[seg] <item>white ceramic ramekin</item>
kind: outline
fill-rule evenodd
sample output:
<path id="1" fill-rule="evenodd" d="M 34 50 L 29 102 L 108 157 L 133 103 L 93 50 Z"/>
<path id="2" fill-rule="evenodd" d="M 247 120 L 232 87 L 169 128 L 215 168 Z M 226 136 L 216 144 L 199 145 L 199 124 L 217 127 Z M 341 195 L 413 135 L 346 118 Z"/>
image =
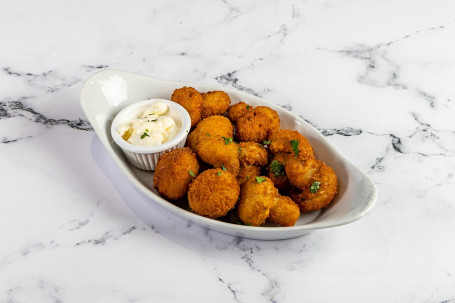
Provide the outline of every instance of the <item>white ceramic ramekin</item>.
<path id="1" fill-rule="evenodd" d="M 111 135 L 116 144 L 120 147 L 131 164 L 140 169 L 147 170 L 155 170 L 157 161 L 161 155 L 168 151 L 178 148 L 184 147 L 191 125 L 191 119 L 187 111 L 180 105 L 172 101 L 163 99 L 150 99 L 147 100 L 136 102 L 122 109 L 115 117 L 111 126 Z M 117 131 L 119 125 L 128 123 L 138 117 L 147 106 L 157 101 L 166 103 L 169 108 L 167 115 L 173 118 L 180 130 L 175 137 L 160 145 L 154 146 L 139 146 L 131 144 L 123 139 Z"/>

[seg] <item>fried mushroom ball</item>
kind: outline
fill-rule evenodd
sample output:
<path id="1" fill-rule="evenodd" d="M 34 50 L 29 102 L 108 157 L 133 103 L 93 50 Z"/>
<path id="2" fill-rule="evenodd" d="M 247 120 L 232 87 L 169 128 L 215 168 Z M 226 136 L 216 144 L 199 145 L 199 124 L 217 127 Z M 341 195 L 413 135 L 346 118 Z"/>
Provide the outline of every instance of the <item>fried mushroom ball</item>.
<path id="1" fill-rule="evenodd" d="M 288 160 L 285 167 L 286 174 L 291 184 L 292 185 L 300 189 L 307 188 L 310 184 L 312 180 L 314 174 L 319 170 L 323 163 L 322 161 L 317 160 L 313 158 L 302 159 L 298 157 L 293 157 L 291 156 Z"/>
<path id="2" fill-rule="evenodd" d="M 290 195 L 291 199 L 299 205 L 301 212 L 306 213 L 327 207 L 332 201 L 336 195 L 338 186 L 337 177 L 332 168 L 325 164 L 324 162 L 316 160 L 318 163 L 318 169 L 314 172 L 309 180 L 308 185 L 302 189 L 295 188 L 291 189 Z"/>
<path id="3" fill-rule="evenodd" d="M 232 141 L 232 138 L 214 138 L 210 137 L 200 142 L 197 148 L 197 154 L 202 161 L 213 166 L 217 168 L 224 168 L 235 176 L 239 173 L 239 169 L 240 167 L 238 153 L 239 153 L 237 145 Z"/>
<path id="4" fill-rule="evenodd" d="M 154 185 L 152 186 L 162 195 L 171 200 L 176 200 L 184 196 L 187 192 L 190 184 L 194 177 L 198 175 L 199 171 L 199 164 L 194 153 L 188 148 L 178 148 L 164 154 L 158 160 L 153 180 Z"/>
<path id="5" fill-rule="evenodd" d="M 191 120 L 191 127 L 195 126 L 201 119 L 202 115 L 202 107 L 203 101 L 202 96 L 197 90 L 192 87 L 181 87 L 183 88 L 175 89 L 171 97 L 171 100 L 179 104 L 185 108 L 188 112 L 190 116 Z"/>
<path id="6" fill-rule="evenodd" d="M 279 194 L 272 181 L 266 177 L 257 177 L 247 180 L 241 187 L 240 199 L 237 208 L 239 217 L 242 222 L 247 225 L 258 226 L 264 223 L 269 216 L 270 210 L 274 205 Z"/>
<path id="7" fill-rule="evenodd" d="M 241 165 L 256 165 L 263 166 L 267 165 L 268 161 L 268 153 L 266 149 L 260 144 L 253 142 L 241 142 L 238 144 L 239 154 L 239 160 Z"/>
<path id="8" fill-rule="evenodd" d="M 271 142 L 269 146 L 270 152 L 274 154 L 281 152 L 285 152 L 294 154 L 294 155 L 298 154 L 298 156 L 304 158 L 309 157 L 314 158 L 313 149 L 308 140 L 301 134 L 297 131 L 286 129 L 280 129 L 272 132 L 268 138 Z"/>
<path id="9" fill-rule="evenodd" d="M 275 111 L 271 109 L 267 110 L 255 108 L 239 118 L 236 122 L 236 137 L 238 141 L 246 141 L 261 142 L 267 139 L 270 134 L 275 130 L 279 129 L 279 116 Z"/>
<path id="10" fill-rule="evenodd" d="M 271 130 L 276 130 L 280 128 L 280 119 L 276 111 L 266 106 L 258 106 L 254 108 L 254 111 L 259 112 L 265 114 L 268 118 L 271 124 L 270 127 Z"/>
<path id="11" fill-rule="evenodd" d="M 251 106 L 248 104 L 242 101 L 241 102 L 231 105 L 228 111 L 228 118 L 233 122 L 235 122 L 241 117 L 250 111 L 254 110 L 253 109 L 253 106 Z"/>
<path id="12" fill-rule="evenodd" d="M 240 185 L 244 184 L 247 180 L 252 179 L 253 179 L 257 176 L 261 176 L 261 168 L 260 166 L 252 165 L 246 165 L 244 166 L 240 166 L 239 172 L 237 176 L 237 181 Z"/>
<path id="13" fill-rule="evenodd" d="M 221 115 L 225 113 L 228 109 L 230 105 L 230 99 L 227 93 L 220 91 L 211 91 L 206 93 L 202 93 L 202 100 L 203 98 L 202 107 L 202 118 L 214 115 Z"/>
<path id="14" fill-rule="evenodd" d="M 280 193 L 286 193 L 290 190 L 291 185 L 288 178 L 286 174 L 285 167 L 289 159 L 294 156 L 289 153 L 281 152 L 275 154 L 272 158 L 268 166 L 268 176 L 272 181 L 277 188 L 279 189 Z"/>
<path id="15" fill-rule="evenodd" d="M 278 224 L 281 226 L 293 226 L 297 221 L 300 215 L 300 211 L 299 207 L 292 199 L 287 196 L 279 196 L 276 200 L 275 204 L 270 210 L 269 216 L 267 219 L 267 221 Z"/>
<path id="16" fill-rule="evenodd" d="M 193 131 L 191 131 L 187 138 L 187 146 L 191 148 L 194 151 L 196 151 L 199 144 L 202 141 L 209 138 L 218 138 L 220 137 L 233 138 L 234 128 L 232 124 L 228 118 L 218 115 L 215 115 L 205 118 L 197 124 Z"/>
<path id="17" fill-rule="evenodd" d="M 240 187 L 237 182 L 235 176 L 228 172 L 221 169 L 210 169 L 203 172 L 190 184 L 188 194 L 188 200 L 190 208 L 195 212 L 203 216 L 211 218 L 216 218 L 221 217 L 227 214 L 229 210 L 233 209 L 237 203 L 240 191 Z"/>

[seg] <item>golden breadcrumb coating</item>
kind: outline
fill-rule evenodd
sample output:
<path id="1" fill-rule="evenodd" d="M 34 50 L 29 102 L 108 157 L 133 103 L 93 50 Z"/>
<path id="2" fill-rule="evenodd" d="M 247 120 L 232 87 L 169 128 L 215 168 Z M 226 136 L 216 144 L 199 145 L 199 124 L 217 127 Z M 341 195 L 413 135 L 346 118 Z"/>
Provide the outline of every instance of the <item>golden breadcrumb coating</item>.
<path id="1" fill-rule="evenodd" d="M 187 192 L 190 184 L 194 177 L 198 175 L 199 171 L 199 164 L 194 153 L 188 148 L 178 148 L 163 154 L 158 160 L 153 180 L 153 186 L 160 194 L 169 199 L 176 200 L 184 196 Z"/>
<path id="2" fill-rule="evenodd" d="M 254 111 L 263 113 L 267 116 L 269 120 L 271 125 L 269 127 L 272 131 L 280 128 L 280 120 L 279 116 L 276 111 L 266 106 L 258 106 L 254 108 Z"/>
<path id="3" fill-rule="evenodd" d="M 291 189 L 290 197 L 299 205 L 301 212 L 306 213 L 327 207 L 332 201 L 336 195 L 338 186 L 337 177 L 333 169 L 320 160 L 320 164 L 319 169 L 313 174 L 307 187 L 303 189 L 295 188 Z M 318 184 L 314 182 L 320 182 Z"/>
<path id="4" fill-rule="evenodd" d="M 295 155 L 295 151 L 293 148 L 291 141 L 297 142 L 296 146 L 298 150 L 298 156 L 302 158 L 310 157 L 314 159 L 313 149 L 308 140 L 303 135 L 296 131 L 287 129 L 280 129 L 272 132 L 268 139 L 271 143 L 270 142 L 269 148 L 271 153 L 275 154 L 279 152 L 284 152 L 291 153 Z"/>
<path id="5" fill-rule="evenodd" d="M 186 145 L 196 152 L 198 146 L 200 142 L 208 138 L 215 138 L 220 137 L 233 138 L 234 127 L 228 118 L 218 115 L 215 115 L 205 118 L 197 124 L 193 131 L 188 134 Z"/>
<path id="6" fill-rule="evenodd" d="M 293 155 L 289 153 L 281 152 L 275 154 L 272 158 L 268 166 L 268 172 L 267 176 L 271 179 L 274 184 L 279 190 L 283 194 L 288 192 L 291 186 L 288 178 L 286 174 L 285 167 L 289 158 L 293 157 Z"/>
<path id="7" fill-rule="evenodd" d="M 240 166 L 239 174 L 237 176 L 237 180 L 240 186 L 248 180 L 261 175 L 261 168 L 260 166 L 250 165 L 246 165 L 244 166 Z"/>
<path id="8" fill-rule="evenodd" d="M 248 180 L 241 187 L 240 199 L 237 208 L 240 220 L 247 225 L 258 226 L 264 223 L 269 215 L 270 210 L 275 204 L 276 199 L 279 195 L 278 191 L 274 186 L 271 180 L 266 177 L 261 177 L 265 179 L 259 183 L 258 180 L 259 176 Z"/>
<path id="9" fill-rule="evenodd" d="M 281 226 L 293 226 L 297 221 L 300 215 L 300 211 L 299 207 L 292 199 L 287 196 L 280 195 L 276 200 L 276 204 L 270 209 L 269 218 L 268 216 L 267 221 L 278 224 Z"/>
<path id="10" fill-rule="evenodd" d="M 197 149 L 197 154 L 202 161 L 215 167 L 220 168 L 224 167 L 235 176 L 239 173 L 239 166 L 238 149 L 237 144 L 229 140 L 233 138 L 214 138 L 210 137 L 200 142 Z"/>
<path id="11" fill-rule="evenodd" d="M 191 120 L 191 127 L 195 126 L 201 119 L 202 115 L 202 105 L 203 101 L 202 96 L 197 90 L 191 87 L 181 87 L 183 88 L 175 89 L 171 97 L 171 100 L 179 104 L 185 108 L 188 112 L 190 116 Z"/>
<path id="12" fill-rule="evenodd" d="M 236 138 L 241 142 L 246 141 L 261 142 L 267 139 L 271 132 L 279 128 L 279 119 L 278 115 L 275 111 L 271 109 L 267 110 L 263 109 L 266 107 L 261 107 L 258 109 L 256 108 L 242 116 L 236 121 Z"/>
<path id="13" fill-rule="evenodd" d="M 210 169 L 201 173 L 190 185 L 188 193 L 188 199 L 190 208 L 195 212 L 203 216 L 213 218 L 217 218 L 226 215 L 228 211 L 234 208 L 238 200 L 240 191 L 240 187 L 237 182 L 235 176 L 228 172 L 220 169 Z"/>
<path id="14" fill-rule="evenodd" d="M 302 159 L 291 156 L 288 160 L 285 167 L 286 174 L 291 184 L 292 185 L 300 189 L 306 188 L 311 184 L 313 176 L 320 168 L 322 164 L 322 162 L 313 158 Z"/>
<path id="15" fill-rule="evenodd" d="M 211 91 L 206 93 L 202 93 L 202 97 L 203 101 L 202 106 L 202 118 L 214 115 L 221 115 L 225 113 L 228 109 L 230 105 L 230 99 L 227 93 L 220 91 Z"/>
<path id="16" fill-rule="evenodd" d="M 238 144 L 239 152 L 239 160 L 241 165 L 256 165 L 263 166 L 267 165 L 268 161 L 268 154 L 267 149 L 260 144 L 255 142 L 241 142 Z"/>
<path id="17" fill-rule="evenodd" d="M 253 106 L 251 106 L 248 104 L 242 101 L 241 102 L 231 105 L 228 111 L 228 117 L 233 123 L 237 121 L 240 117 L 253 110 Z"/>

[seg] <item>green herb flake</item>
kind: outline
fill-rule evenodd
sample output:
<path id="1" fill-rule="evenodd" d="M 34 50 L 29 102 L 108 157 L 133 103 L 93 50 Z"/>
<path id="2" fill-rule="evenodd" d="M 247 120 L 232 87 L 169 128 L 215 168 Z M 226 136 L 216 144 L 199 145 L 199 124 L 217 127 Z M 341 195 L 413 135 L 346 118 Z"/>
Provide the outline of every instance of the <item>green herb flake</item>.
<path id="1" fill-rule="evenodd" d="M 145 132 L 141 135 L 141 139 L 144 139 L 146 137 L 150 137 L 148 133 L 146 132 Z"/>
<path id="2" fill-rule="evenodd" d="M 155 122 L 159 120 L 157 119 L 153 119 L 155 120 L 147 120 L 147 122 Z"/>
<path id="3" fill-rule="evenodd" d="M 276 160 L 273 160 L 270 165 L 269 168 L 271 170 L 269 171 L 273 173 L 275 177 L 277 177 L 285 174 L 285 165 Z"/>
<path id="4" fill-rule="evenodd" d="M 147 129 L 144 130 L 147 132 L 149 132 L 149 130 Z"/>
<path id="5" fill-rule="evenodd" d="M 239 146 L 238 151 L 241 152 L 242 150 L 241 146 L 240 148 Z"/>
<path id="6" fill-rule="evenodd" d="M 250 108 L 250 106 L 248 105 L 246 105 L 246 109 L 249 110 Z"/>
<path id="7" fill-rule="evenodd" d="M 319 190 L 321 182 L 315 181 L 310 187 L 309 189 L 311 193 L 315 194 Z"/>
<path id="8" fill-rule="evenodd" d="M 223 173 L 219 172 L 216 172 L 218 173 L 215 175 L 219 176 Z"/>
<path id="9" fill-rule="evenodd" d="M 223 171 L 227 171 L 226 167 L 225 167 L 223 163 L 221 166 L 221 168 Z"/>
<path id="10" fill-rule="evenodd" d="M 271 144 L 271 141 L 265 140 L 263 140 L 263 145 L 267 145 Z"/>
<path id="11" fill-rule="evenodd" d="M 295 157 L 297 157 L 299 153 L 299 149 L 298 148 L 299 144 L 299 140 L 290 140 L 290 143 L 295 154 Z"/>
<path id="12" fill-rule="evenodd" d="M 255 178 L 257 183 L 259 184 L 266 180 L 266 178 L 265 177 L 257 176 Z"/>
<path id="13" fill-rule="evenodd" d="M 189 133 L 189 130 L 186 130 L 186 133 Z"/>
<path id="14" fill-rule="evenodd" d="M 196 177 L 195 173 L 191 170 L 188 170 L 188 172 L 191 176 L 195 178 Z"/>
<path id="15" fill-rule="evenodd" d="M 233 139 L 231 138 L 226 137 L 222 136 L 223 140 L 224 138 L 225 145 L 227 145 L 233 142 Z"/>
<path id="16" fill-rule="evenodd" d="M 211 135 L 208 133 L 205 134 L 210 137 Z"/>

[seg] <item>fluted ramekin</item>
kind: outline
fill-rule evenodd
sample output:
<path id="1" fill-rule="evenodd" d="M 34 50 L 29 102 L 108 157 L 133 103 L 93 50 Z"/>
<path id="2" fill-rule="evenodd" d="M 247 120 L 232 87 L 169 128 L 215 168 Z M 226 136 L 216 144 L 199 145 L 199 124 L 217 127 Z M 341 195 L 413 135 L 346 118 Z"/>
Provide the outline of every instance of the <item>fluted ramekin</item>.
<path id="1" fill-rule="evenodd" d="M 147 100 L 136 102 L 122 109 L 115 117 L 111 126 L 111 134 L 114 141 L 122 150 L 129 162 L 134 166 L 143 170 L 155 170 L 157 161 L 161 155 L 168 151 L 178 148 L 184 147 L 191 125 L 191 119 L 187 111 L 180 105 L 172 101 L 163 99 L 150 99 Z M 137 118 L 146 107 L 155 102 L 163 102 L 167 104 L 169 108 L 169 112 L 167 115 L 174 119 L 176 125 L 180 127 L 180 131 L 170 140 L 162 144 L 154 146 L 137 146 L 125 141 L 117 131 L 117 126 L 128 123 Z"/>

